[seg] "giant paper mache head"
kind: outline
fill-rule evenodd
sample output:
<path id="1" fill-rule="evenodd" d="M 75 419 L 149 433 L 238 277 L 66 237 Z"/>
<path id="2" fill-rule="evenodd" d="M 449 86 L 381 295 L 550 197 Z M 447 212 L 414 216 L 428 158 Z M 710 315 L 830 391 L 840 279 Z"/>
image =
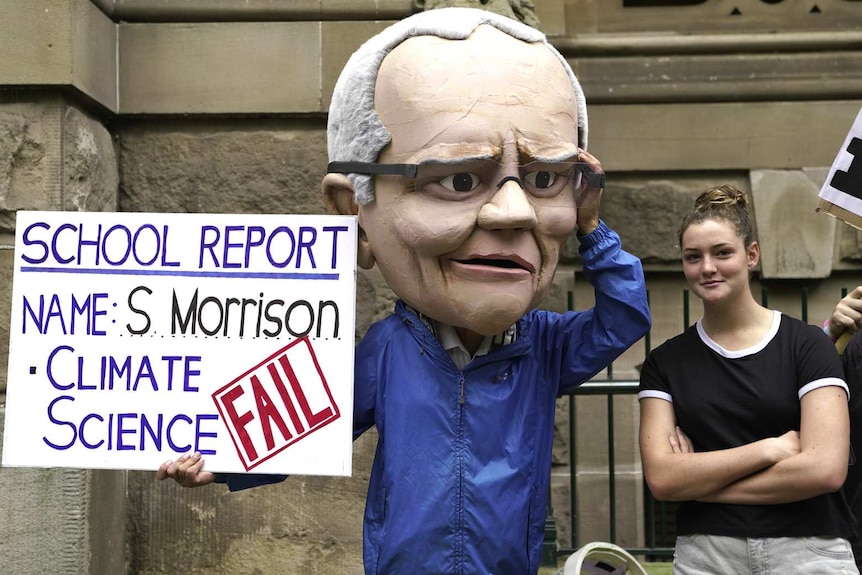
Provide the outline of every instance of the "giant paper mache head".
<path id="1" fill-rule="evenodd" d="M 368 269 L 376 263 L 396 295 L 429 318 L 484 335 L 500 333 L 540 303 L 550 288 L 562 245 L 576 225 L 573 164 L 587 140 L 586 105 L 580 85 L 565 60 L 537 30 L 491 12 L 466 8 L 443 8 L 405 18 L 369 40 L 352 55 L 335 85 L 328 123 L 329 172 L 322 182 L 329 206 L 336 213 L 359 215 L 359 264 Z"/>

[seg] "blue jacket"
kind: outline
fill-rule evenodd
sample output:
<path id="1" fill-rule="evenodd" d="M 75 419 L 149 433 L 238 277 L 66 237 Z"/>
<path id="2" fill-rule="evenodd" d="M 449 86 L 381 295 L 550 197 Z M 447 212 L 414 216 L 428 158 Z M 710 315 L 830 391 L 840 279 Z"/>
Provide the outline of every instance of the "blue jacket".
<path id="1" fill-rule="evenodd" d="M 590 310 L 563 314 L 534 310 L 518 321 L 515 342 L 494 347 L 459 371 L 423 320 L 399 301 L 394 314 L 373 325 L 356 349 L 354 411 L 354 437 L 375 425 L 379 435 L 364 517 L 364 561 L 366 574 L 536 574 L 540 564 L 549 485 L 556 397 L 589 379 L 645 334 L 651 325 L 640 261 L 621 250 L 618 235 L 603 225 L 580 241 L 585 275 L 596 289 L 596 306 Z M 281 477 L 228 476 L 231 489 L 276 481 Z"/>

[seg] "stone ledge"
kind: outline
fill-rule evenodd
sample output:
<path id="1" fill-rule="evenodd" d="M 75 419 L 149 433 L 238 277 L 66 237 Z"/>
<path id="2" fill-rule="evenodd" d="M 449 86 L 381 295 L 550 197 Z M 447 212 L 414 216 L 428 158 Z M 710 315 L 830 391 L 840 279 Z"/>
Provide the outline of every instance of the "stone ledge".
<path id="1" fill-rule="evenodd" d="M 400 19 L 408 16 L 414 11 L 413 0 L 376 0 L 372 2 L 359 2 L 348 0 L 291 0 L 287 2 L 275 2 L 268 0 L 227 1 L 223 0 L 196 0 L 192 2 L 166 2 L 162 0 L 92 0 L 102 11 L 116 21 L 135 22 L 197 22 L 340 20 Z"/>
<path id="2" fill-rule="evenodd" d="M 116 26 L 88 0 L 41 0 L 37 2 L 12 2 L 0 0 L 0 7 L 3 11 L 2 33 L 0 37 L 0 86 L 49 86 L 74 88 L 112 112 L 117 112 Z"/>

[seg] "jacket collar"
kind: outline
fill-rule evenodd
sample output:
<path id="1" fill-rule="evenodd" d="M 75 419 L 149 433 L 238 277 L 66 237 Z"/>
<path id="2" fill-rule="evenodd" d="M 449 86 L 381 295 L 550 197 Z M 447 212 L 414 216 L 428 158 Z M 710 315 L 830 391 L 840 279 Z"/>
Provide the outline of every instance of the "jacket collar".
<path id="1" fill-rule="evenodd" d="M 414 309 L 401 300 L 396 301 L 395 313 L 411 328 L 415 338 L 421 343 L 424 351 L 429 347 L 429 336 L 437 346 L 445 355 L 445 348 L 446 342 L 438 334 L 438 322 Z M 505 349 L 504 356 L 508 357 L 525 353 L 528 344 L 523 336 L 526 326 L 526 320 L 523 316 L 520 320 L 501 333 L 491 337 L 486 354 L 476 354 L 473 363 L 481 359 L 480 355 L 497 355 L 498 350 Z"/>

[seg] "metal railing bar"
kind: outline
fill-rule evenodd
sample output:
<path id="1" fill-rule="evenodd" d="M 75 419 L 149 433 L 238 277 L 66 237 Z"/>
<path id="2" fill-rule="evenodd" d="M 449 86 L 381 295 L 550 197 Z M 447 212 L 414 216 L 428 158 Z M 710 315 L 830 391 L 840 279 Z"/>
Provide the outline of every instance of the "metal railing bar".
<path id="1" fill-rule="evenodd" d="M 577 509 L 577 504 L 578 500 L 577 493 L 577 474 L 576 472 L 577 462 L 576 420 L 575 398 L 572 394 L 569 398 L 569 418 L 570 423 L 569 428 L 570 462 L 569 461 L 570 477 L 570 513 L 572 529 L 570 534 L 571 538 L 570 546 L 576 547 L 577 530 L 577 523 L 578 518 Z"/>
<path id="2" fill-rule="evenodd" d="M 638 389 L 639 384 L 638 380 L 624 379 L 618 380 L 593 380 L 583 384 L 568 394 L 580 396 L 583 395 L 603 395 L 607 394 L 614 395 L 629 395 L 636 394 Z"/>
<path id="3" fill-rule="evenodd" d="M 608 470 L 609 492 L 609 517 L 610 529 L 609 540 L 611 544 L 616 544 L 616 500 L 615 459 L 614 408 L 613 401 L 613 394 L 607 394 L 608 439 Z"/>

